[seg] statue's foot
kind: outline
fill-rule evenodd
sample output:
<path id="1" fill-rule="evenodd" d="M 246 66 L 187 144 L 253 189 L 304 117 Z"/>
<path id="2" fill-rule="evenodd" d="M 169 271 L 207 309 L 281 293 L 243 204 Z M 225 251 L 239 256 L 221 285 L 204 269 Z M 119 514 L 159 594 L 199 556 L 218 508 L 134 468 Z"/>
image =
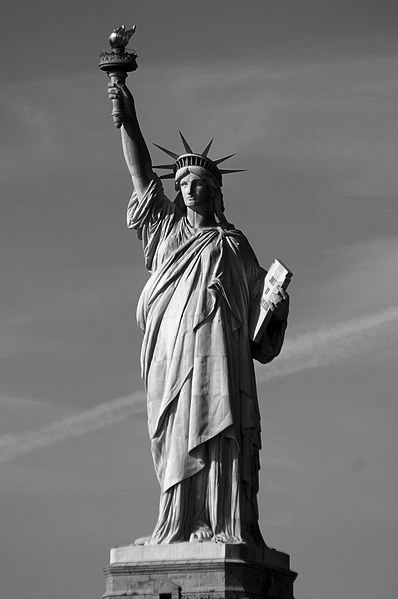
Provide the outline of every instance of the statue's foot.
<path id="1" fill-rule="evenodd" d="M 197 522 L 194 526 L 193 532 L 191 533 L 189 541 L 192 542 L 202 542 L 211 541 L 213 537 L 213 534 L 209 526 L 203 522 Z"/>
<path id="2" fill-rule="evenodd" d="M 136 539 L 133 543 L 133 545 L 138 546 L 147 545 L 151 537 L 149 536 L 145 536 L 147 537 L 143 537 Z"/>
<path id="3" fill-rule="evenodd" d="M 235 537 L 231 535 L 229 535 L 225 533 L 220 533 L 216 535 L 215 534 L 212 540 L 214 543 L 235 544 L 241 544 L 246 542 L 239 537 Z"/>

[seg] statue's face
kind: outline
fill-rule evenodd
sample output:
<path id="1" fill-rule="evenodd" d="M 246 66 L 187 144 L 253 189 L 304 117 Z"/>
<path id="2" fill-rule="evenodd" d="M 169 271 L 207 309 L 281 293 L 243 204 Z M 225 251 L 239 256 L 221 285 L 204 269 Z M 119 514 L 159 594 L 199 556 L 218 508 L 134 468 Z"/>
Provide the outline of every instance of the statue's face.
<path id="1" fill-rule="evenodd" d="M 211 194 L 210 187 L 207 181 L 194 174 L 190 173 L 180 180 L 180 187 L 184 202 L 187 207 L 193 207 L 207 204 L 210 200 Z"/>

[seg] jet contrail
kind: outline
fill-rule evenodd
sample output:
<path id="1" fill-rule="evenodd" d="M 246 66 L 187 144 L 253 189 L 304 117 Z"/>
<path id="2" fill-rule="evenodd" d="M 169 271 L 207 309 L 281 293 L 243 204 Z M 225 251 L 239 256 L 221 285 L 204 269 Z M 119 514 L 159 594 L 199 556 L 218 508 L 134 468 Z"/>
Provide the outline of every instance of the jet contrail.
<path id="1" fill-rule="evenodd" d="M 363 317 L 355 318 L 326 327 L 321 327 L 316 331 L 300 335 L 291 341 L 287 341 L 281 354 L 281 358 L 276 360 L 267 366 L 263 371 L 257 370 L 256 377 L 258 382 L 265 382 L 275 378 L 317 367 L 341 360 L 359 352 L 369 349 L 371 342 L 375 342 L 377 338 L 388 333 L 388 328 L 394 327 L 394 332 L 398 323 L 398 306 L 393 306 L 382 311 Z"/>
<path id="2" fill-rule="evenodd" d="M 90 409 L 56 421 L 47 425 L 36 431 L 28 431 L 14 435 L 4 435 L 0 437 L 0 463 L 5 462 L 23 453 L 29 453 L 33 450 L 46 447 L 62 440 L 82 435 L 86 433 L 100 429 L 108 425 L 121 420 L 130 414 L 143 414 L 146 409 L 145 402 L 145 396 L 143 392 L 137 392 L 129 396 L 119 398 L 102 403 Z"/>
<path id="3" fill-rule="evenodd" d="M 369 348 L 371 341 L 375 342 L 380 335 L 386 335 L 387 327 L 398 326 L 398 305 L 368 316 L 348 320 L 330 327 L 323 327 L 313 332 L 300 335 L 286 344 L 280 359 L 268 365 L 266 369 L 257 373 L 257 381 L 261 383 L 283 376 L 332 363 Z M 130 396 L 123 397 L 102 403 L 93 408 L 69 417 L 58 420 L 35 431 L 28 431 L 14 435 L 4 435 L 0 437 L 0 463 L 8 461 L 19 455 L 49 446 L 59 441 L 85 434 L 121 420 L 130 414 L 142 414 L 146 411 L 144 392 L 136 392 Z"/>

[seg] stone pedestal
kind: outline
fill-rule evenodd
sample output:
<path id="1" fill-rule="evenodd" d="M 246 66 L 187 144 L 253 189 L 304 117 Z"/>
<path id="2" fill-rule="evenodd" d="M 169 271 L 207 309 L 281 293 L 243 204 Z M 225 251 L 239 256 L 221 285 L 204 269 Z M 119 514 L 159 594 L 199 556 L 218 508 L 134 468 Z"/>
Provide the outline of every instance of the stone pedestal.
<path id="1" fill-rule="evenodd" d="M 276 550 L 239 544 L 191 543 L 179 543 L 167 545 L 130 546 L 111 549 L 110 565 L 105 568 L 106 588 L 104 599 L 112 599 L 136 596 L 140 599 L 293 599 L 293 583 L 297 574 L 290 570 L 289 556 Z"/>

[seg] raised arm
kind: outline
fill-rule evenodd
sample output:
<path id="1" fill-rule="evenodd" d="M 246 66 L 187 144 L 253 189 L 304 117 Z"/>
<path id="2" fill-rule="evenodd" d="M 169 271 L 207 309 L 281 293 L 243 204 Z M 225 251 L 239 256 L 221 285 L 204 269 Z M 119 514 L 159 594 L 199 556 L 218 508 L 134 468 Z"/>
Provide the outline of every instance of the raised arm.
<path id="1" fill-rule="evenodd" d="M 125 84 L 120 85 L 108 84 L 108 93 L 111 100 L 117 98 L 123 101 L 124 115 L 123 124 L 121 128 L 121 136 L 124 155 L 126 163 L 132 178 L 134 187 L 140 201 L 153 176 L 152 165 L 150 155 L 139 125 L 135 109 L 135 104 L 134 99 L 130 91 Z"/>

